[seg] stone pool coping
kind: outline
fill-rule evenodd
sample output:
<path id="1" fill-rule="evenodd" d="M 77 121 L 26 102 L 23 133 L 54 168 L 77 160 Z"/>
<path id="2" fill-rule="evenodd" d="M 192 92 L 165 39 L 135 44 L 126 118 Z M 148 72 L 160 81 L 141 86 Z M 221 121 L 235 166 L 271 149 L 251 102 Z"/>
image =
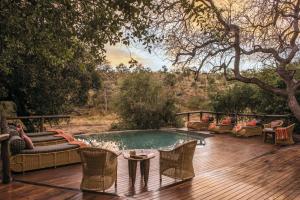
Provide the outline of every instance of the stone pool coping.
<path id="1" fill-rule="evenodd" d="M 201 136 L 205 138 L 214 136 L 215 135 L 208 131 L 196 131 L 188 130 L 185 128 L 161 128 L 159 129 L 141 129 L 127 130 L 109 131 L 104 131 L 96 133 L 85 133 L 75 135 L 77 136 L 85 136 L 99 134 L 107 134 L 111 133 L 115 134 L 120 133 L 137 132 L 150 131 L 163 131 L 179 133 L 185 133 L 196 134 Z"/>

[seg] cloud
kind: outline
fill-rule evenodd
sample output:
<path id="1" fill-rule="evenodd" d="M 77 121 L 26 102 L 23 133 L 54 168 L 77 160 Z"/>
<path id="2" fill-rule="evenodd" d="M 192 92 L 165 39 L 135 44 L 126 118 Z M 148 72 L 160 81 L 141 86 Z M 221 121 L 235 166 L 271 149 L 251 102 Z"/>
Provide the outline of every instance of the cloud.
<path id="1" fill-rule="evenodd" d="M 137 47 L 133 46 L 129 47 L 119 44 L 115 46 L 107 46 L 106 49 L 107 53 L 106 54 L 107 59 L 110 63 L 111 65 L 115 66 L 121 63 L 128 64 L 129 60 L 130 61 L 131 57 L 133 58 L 143 65 L 147 67 L 149 67 L 153 70 L 157 70 L 161 68 L 164 65 L 169 65 L 169 64 L 164 57 L 164 55 L 162 56 L 157 56 L 159 55 L 152 53 L 151 55 L 148 51 L 141 47 Z"/>

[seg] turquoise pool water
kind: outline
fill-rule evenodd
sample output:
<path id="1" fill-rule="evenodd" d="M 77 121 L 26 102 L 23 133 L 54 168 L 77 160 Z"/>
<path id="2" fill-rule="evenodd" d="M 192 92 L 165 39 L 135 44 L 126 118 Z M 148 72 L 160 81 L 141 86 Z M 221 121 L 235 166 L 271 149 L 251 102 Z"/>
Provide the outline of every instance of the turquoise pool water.
<path id="1" fill-rule="evenodd" d="M 182 143 L 182 142 L 195 139 L 198 140 L 198 144 L 204 144 L 204 138 L 199 135 L 188 134 L 184 133 L 173 132 L 163 131 L 131 131 L 133 132 L 110 133 L 97 134 L 87 135 L 78 136 L 77 138 L 85 140 L 89 142 L 94 140 L 98 142 L 110 142 L 114 143 L 118 146 L 120 150 L 137 149 L 156 149 L 168 147 L 172 146 L 178 142 Z"/>

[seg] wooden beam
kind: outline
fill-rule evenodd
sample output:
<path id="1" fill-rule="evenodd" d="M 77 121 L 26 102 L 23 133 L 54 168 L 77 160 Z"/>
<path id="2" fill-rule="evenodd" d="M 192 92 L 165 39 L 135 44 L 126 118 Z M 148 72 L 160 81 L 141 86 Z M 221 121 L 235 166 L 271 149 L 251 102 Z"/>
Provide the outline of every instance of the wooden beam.
<path id="1" fill-rule="evenodd" d="M 8 145 L 9 136 L 7 128 L 7 124 L 5 116 L 1 113 L 0 115 L 1 119 L 0 118 L 1 124 L 1 136 L 0 134 L 1 150 L 2 168 L 2 182 L 3 184 L 7 184 L 11 182 L 10 162 L 9 157 L 9 143 Z"/>

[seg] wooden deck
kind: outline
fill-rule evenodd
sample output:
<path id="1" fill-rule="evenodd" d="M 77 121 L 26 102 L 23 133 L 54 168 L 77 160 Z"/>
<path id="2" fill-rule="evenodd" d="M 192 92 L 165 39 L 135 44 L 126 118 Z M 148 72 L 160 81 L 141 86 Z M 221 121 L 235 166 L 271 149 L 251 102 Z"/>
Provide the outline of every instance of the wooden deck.
<path id="1" fill-rule="evenodd" d="M 9 185 L 0 185 L 0 199 L 20 199 L 26 197 L 32 199 L 143 199 L 234 199 L 300 199 L 300 145 L 296 145 L 289 147 L 279 149 L 272 145 L 262 143 L 260 138 L 237 138 L 227 135 L 217 135 L 213 137 L 206 138 L 206 145 L 197 148 L 194 159 L 194 164 L 196 176 L 193 180 L 174 183 L 174 180 L 164 177 L 162 187 L 159 183 L 158 172 L 158 156 L 151 161 L 149 183 L 147 188 L 143 187 L 140 181 L 139 170 L 135 187 L 131 188 L 129 182 L 127 161 L 121 156 L 119 157 L 118 176 L 118 186 L 116 191 L 113 187 L 107 191 L 109 194 L 85 192 L 81 192 L 79 189 L 81 178 L 81 165 L 74 165 L 37 171 L 14 175 L 15 181 Z"/>

